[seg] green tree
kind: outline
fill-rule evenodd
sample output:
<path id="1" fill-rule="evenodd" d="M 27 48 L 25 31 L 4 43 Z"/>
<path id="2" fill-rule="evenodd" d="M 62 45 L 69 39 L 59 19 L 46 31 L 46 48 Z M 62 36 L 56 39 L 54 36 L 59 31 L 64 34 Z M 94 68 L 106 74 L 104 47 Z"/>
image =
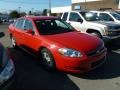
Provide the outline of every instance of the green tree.
<path id="1" fill-rule="evenodd" d="M 28 14 L 31 15 L 32 15 L 32 12 L 30 10 Z"/>
<path id="2" fill-rule="evenodd" d="M 27 14 L 25 12 L 21 12 L 20 15 L 21 16 L 25 16 Z"/>
<path id="3" fill-rule="evenodd" d="M 47 11 L 49 10 L 45 9 L 44 9 L 42 13 L 43 16 L 47 16 Z"/>
<path id="4" fill-rule="evenodd" d="M 19 15 L 18 11 L 15 10 L 10 12 L 10 17 L 13 18 L 19 18 L 20 17 L 20 13 Z"/>

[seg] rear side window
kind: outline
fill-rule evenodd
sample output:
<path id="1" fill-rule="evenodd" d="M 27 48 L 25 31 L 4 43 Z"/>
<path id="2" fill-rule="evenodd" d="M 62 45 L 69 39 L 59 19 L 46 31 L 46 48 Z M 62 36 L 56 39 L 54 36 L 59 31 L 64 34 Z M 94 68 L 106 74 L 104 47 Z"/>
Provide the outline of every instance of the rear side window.
<path id="1" fill-rule="evenodd" d="M 68 14 L 69 13 L 65 12 L 62 18 L 65 22 L 66 21 L 68 16 Z"/>
<path id="2" fill-rule="evenodd" d="M 30 20 L 26 20 L 24 26 L 24 30 L 33 30 L 33 26 L 31 21 Z"/>
<path id="3" fill-rule="evenodd" d="M 105 13 L 100 13 L 99 18 L 104 21 L 114 21 L 111 17 L 111 16 Z"/>
<path id="4" fill-rule="evenodd" d="M 23 28 L 24 19 L 18 19 L 20 20 L 16 21 L 16 23 L 15 27 L 20 29 L 24 29 Z"/>

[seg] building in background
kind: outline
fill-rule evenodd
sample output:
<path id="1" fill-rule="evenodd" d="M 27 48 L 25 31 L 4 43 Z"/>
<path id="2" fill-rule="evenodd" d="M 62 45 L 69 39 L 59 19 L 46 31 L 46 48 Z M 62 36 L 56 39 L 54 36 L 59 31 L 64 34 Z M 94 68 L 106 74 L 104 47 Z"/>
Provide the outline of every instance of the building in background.
<path id="1" fill-rule="evenodd" d="M 120 9 L 120 0 L 71 0 L 71 6 L 58 7 L 54 7 L 51 9 L 51 13 L 58 14 L 59 14 L 66 11 L 77 10 L 98 10 L 102 9 L 100 10 L 111 9 L 115 10 L 118 9 L 116 10 Z"/>
<path id="2" fill-rule="evenodd" d="M 71 11 L 72 10 L 72 6 L 65 6 L 63 7 L 57 7 L 51 8 L 51 13 L 53 14 L 57 14 L 57 16 L 62 15 L 60 14 L 64 12 Z"/>
<path id="3" fill-rule="evenodd" d="M 72 0 L 72 10 L 75 10 L 76 6 L 79 7 L 81 8 L 79 9 L 86 10 L 94 10 L 107 9 L 114 9 L 112 10 L 117 9 L 119 9 L 120 7 L 120 2 L 119 4 L 120 1 L 118 0 Z"/>

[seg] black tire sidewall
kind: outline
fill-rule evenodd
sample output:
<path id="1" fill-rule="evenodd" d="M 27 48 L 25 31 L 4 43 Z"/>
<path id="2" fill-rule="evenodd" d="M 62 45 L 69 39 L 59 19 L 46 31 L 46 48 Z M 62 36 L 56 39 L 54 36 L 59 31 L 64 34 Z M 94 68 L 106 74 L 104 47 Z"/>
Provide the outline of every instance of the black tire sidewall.
<path id="1" fill-rule="evenodd" d="M 41 50 L 40 53 L 40 55 L 41 59 L 40 57 L 42 65 L 46 68 L 44 69 L 50 70 L 54 70 L 55 68 L 55 63 L 54 58 L 52 54 L 48 49 L 45 48 Z M 51 59 L 52 66 L 51 64 L 50 66 L 44 58 L 43 60 L 42 54 L 43 52 L 44 54 L 44 52 L 48 54 Z"/>
<path id="2" fill-rule="evenodd" d="M 92 34 L 94 33 L 95 35 L 96 36 L 102 39 L 102 37 L 99 32 L 94 32 Z"/>

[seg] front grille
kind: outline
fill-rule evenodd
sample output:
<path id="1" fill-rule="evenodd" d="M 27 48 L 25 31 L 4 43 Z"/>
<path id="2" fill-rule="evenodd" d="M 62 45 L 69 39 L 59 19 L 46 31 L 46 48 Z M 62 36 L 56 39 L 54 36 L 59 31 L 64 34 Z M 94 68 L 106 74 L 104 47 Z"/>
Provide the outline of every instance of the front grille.
<path id="1" fill-rule="evenodd" d="M 120 35 L 120 31 L 109 31 L 108 34 L 110 36 L 115 36 Z"/>
<path id="2" fill-rule="evenodd" d="M 103 63 L 105 59 L 106 58 L 104 58 L 100 60 L 92 63 L 91 66 L 93 68 Z"/>
<path id="3" fill-rule="evenodd" d="M 104 47 L 102 47 L 95 50 L 91 51 L 86 55 L 89 56 L 93 56 L 103 51 L 104 49 Z"/>

